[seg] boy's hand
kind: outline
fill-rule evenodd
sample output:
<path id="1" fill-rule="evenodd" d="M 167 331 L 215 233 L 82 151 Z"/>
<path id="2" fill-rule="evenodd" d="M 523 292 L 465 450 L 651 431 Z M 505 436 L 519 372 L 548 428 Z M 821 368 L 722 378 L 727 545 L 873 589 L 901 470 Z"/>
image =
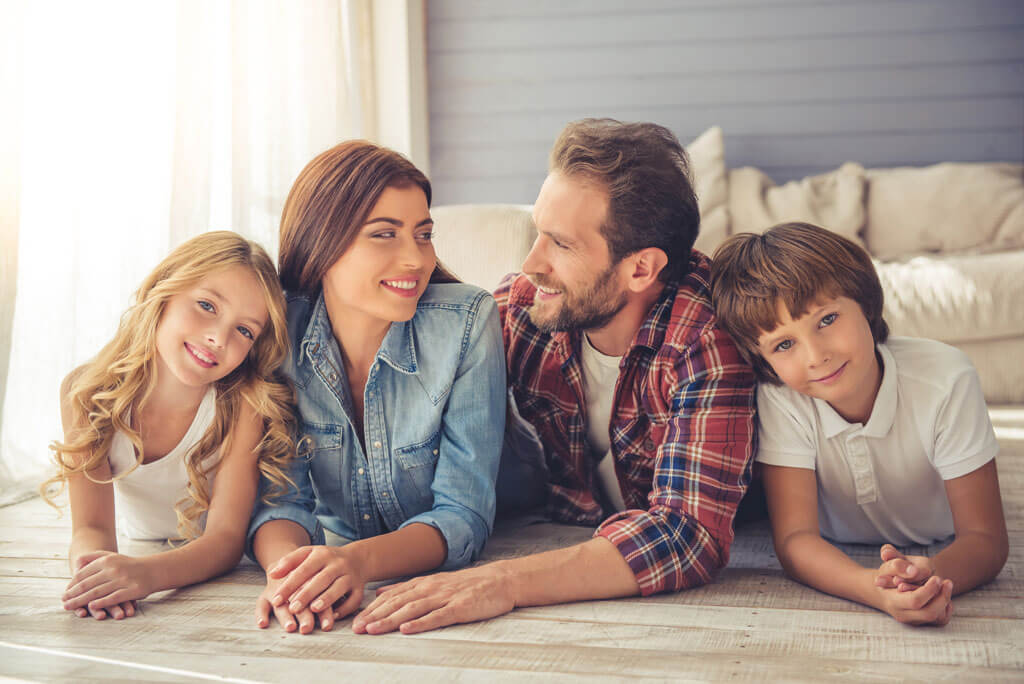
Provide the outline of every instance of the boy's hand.
<path id="1" fill-rule="evenodd" d="M 910 591 L 924 584 L 934 573 L 930 558 L 923 556 L 909 556 L 903 554 L 890 544 L 884 544 L 880 550 L 881 564 L 876 575 L 875 586 L 902 591 Z"/>
<path id="2" fill-rule="evenodd" d="M 101 550 L 83 554 L 74 560 L 75 571 L 62 597 L 64 610 L 73 610 L 80 618 L 89 615 L 101 620 L 108 616 L 119 619 L 136 615 L 136 599 L 145 598 L 151 591 L 152 582 L 146 567 L 137 559 L 109 551 Z"/>
<path id="3" fill-rule="evenodd" d="M 309 609 L 320 617 L 321 623 L 331 625 L 335 619 L 346 616 L 358 609 L 361 603 L 366 582 L 359 562 L 345 551 L 345 547 L 305 546 L 288 553 L 267 571 L 268 581 L 280 580 L 276 593 L 270 596 L 270 603 L 276 607 L 286 606 L 293 614 Z"/>
<path id="4" fill-rule="evenodd" d="M 952 616 L 952 598 L 953 584 L 951 580 L 943 580 L 934 575 L 923 584 L 905 591 L 881 587 L 877 590 L 883 593 L 884 610 L 900 623 L 915 625 L 923 625 L 930 624 L 940 626 L 947 624 Z"/>

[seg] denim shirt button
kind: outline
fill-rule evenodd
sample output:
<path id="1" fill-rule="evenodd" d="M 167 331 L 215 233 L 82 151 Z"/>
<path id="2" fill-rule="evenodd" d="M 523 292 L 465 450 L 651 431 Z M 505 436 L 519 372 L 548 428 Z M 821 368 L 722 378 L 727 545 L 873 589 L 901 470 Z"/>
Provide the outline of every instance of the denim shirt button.
<path id="1" fill-rule="evenodd" d="M 364 520 L 370 520 L 370 515 L 368 514 L 364 514 L 363 517 Z"/>
<path id="2" fill-rule="evenodd" d="M 331 382 L 336 382 L 337 380 L 337 374 L 332 372 L 329 377 L 329 378 Z"/>
<path id="3" fill-rule="evenodd" d="M 438 455 L 439 451 L 436 449 L 435 449 L 432 451 L 433 455 Z"/>
<path id="4" fill-rule="evenodd" d="M 379 449 L 380 448 L 382 447 L 382 443 L 379 441 L 375 441 L 373 444 L 374 447 Z"/>
<path id="5" fill-rule="evenodd" d="M 388 498 L 389 497 L 389 493 L 385 491 L 385 492 L 382 493 L 382 497 L 384 498 Z"/>
<path id="6" fill-rule="evenodd" d="M 357 472 L 359 475 L 363 475 L 365 471 L 364 470 L 364 469 L 360 467 Z"/>

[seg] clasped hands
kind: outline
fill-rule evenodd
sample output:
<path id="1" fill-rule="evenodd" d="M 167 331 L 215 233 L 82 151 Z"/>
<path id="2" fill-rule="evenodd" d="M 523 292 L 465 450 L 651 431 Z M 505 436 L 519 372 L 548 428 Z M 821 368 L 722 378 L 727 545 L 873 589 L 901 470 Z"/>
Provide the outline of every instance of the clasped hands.
<path id="1" fill-rule="evenodd" d="M 881 547 L 880 554 L 882 562 L 875 574 L 875 585 L 883 595 L 884 610 L 901 623 L 920 625 L 925 624 L 944 625 L 948 623 L 952 614 L 953 581 L 935 575 L 931 561 L 928 557 L 904 555 L 889 543 Z"/>
<path id="2" fill-rule="evenodd" d="M 73 566 L 75 571 L 61 597 L 64 610 L 72 610 L 80 617 L 92 616 L 100 621 L 109 616 L 116 620 L 134 616 L 137 610 L 136 600 L 144 598 L 151 593 L 152 580 L 145 566 L 139 559 L 105 550 L 100 550 L 82 554 L 75 559 Z"/>

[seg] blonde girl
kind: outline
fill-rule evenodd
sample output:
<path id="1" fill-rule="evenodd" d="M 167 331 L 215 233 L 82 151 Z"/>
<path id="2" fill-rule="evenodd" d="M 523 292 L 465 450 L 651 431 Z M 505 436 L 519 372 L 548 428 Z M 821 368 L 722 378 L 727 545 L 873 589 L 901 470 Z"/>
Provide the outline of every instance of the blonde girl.
<path id="1" fill-rule="evenodd" d="M 154 592 L 200 582 L 235 567 L 242 554 L 248 522 L 261 473 L 277 489 L 284 490 L 286 464 L 294 452 L 291 386 L 277 372 L 289 351 L 284 298 L 273 264 L 262 247 L 229 231 L 201 234 L 179 246 L 141 284 L 113 339 L 94 358 L 70 373 L 61 384 L 61 407 L 65 441 L 51 444 L 59 472 L 46 485 L 67 483 L 72 514 L 72 539 L 69 554 L 72 577 L 62 598 L 64 608 L 84 617 L 121 619 L 136 614 L 136 601 Z M 117 532 L 134 539 L 188 539 L 176 548 L 144 557 L 118 554 Z"/>

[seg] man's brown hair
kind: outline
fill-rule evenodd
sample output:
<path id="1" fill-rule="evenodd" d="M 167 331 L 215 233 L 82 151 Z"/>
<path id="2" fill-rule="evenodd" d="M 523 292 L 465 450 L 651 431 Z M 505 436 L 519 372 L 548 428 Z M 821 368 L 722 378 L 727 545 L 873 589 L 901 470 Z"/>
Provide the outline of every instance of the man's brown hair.
<path id="1" fill-rule="evenodd" d="M 822 299 L 844 296 L 857 302 L 869 324 L 876 344 L 886 342 L 889 328 L 883 319 L 883 292 L 877 273 L 866 251 L 850 240 L 817 226 L 805 223 L 785 223 L 774 226 L 761 235 L 745 233 L 732 236 L 717 249 L 712 260 L 711 283 L 712 302 L 719 322 L 735 341 L 742 355 L 752 367 L 760 380 L 776 384 L 782 383 L 759 351 L 758 339 L 763 333 L 770 332 L 779 325 L 776 301 L 781 301 L 794 320 L 804 315 L 812 304 Z"/>
<path id="2" fill-rule="evenodd" d="M 431 184 L 423 173 L 399 153 L 363 140 L 353 140 L 344 142 L 319 154 L 298 175 L 285 202 L 280 225 L 279 272 L 283 289 L 311 294 L 318 292 L 325 273 L 349 247 L 385 189 L 389 187 L 418 187 L 423 190 L 429 208 L 432 196 Z M 456 279 L 438 262 L 429 281 L 434 282 L 451 282 Z"/>
<path id="3" fill-rule="evenodd" d="M 665 127 L 651 123 L 624 123 L 611 119 L 584 119 L 567 124 L 559 136 L 550 153 L 549 171 L 596 183 L 609 193 L 608 214 L 600 230 L 608 245 L 613 264 L 630 254 L 649 247 L 656 247 L 665 252 L 669 260 L 658 276 L 662 283 L 681 278 L 686 272 L 691 249 L 698 233 L 700 218 L 696 197 L 693 190 L 687 154 L 674 134 Z"/>

